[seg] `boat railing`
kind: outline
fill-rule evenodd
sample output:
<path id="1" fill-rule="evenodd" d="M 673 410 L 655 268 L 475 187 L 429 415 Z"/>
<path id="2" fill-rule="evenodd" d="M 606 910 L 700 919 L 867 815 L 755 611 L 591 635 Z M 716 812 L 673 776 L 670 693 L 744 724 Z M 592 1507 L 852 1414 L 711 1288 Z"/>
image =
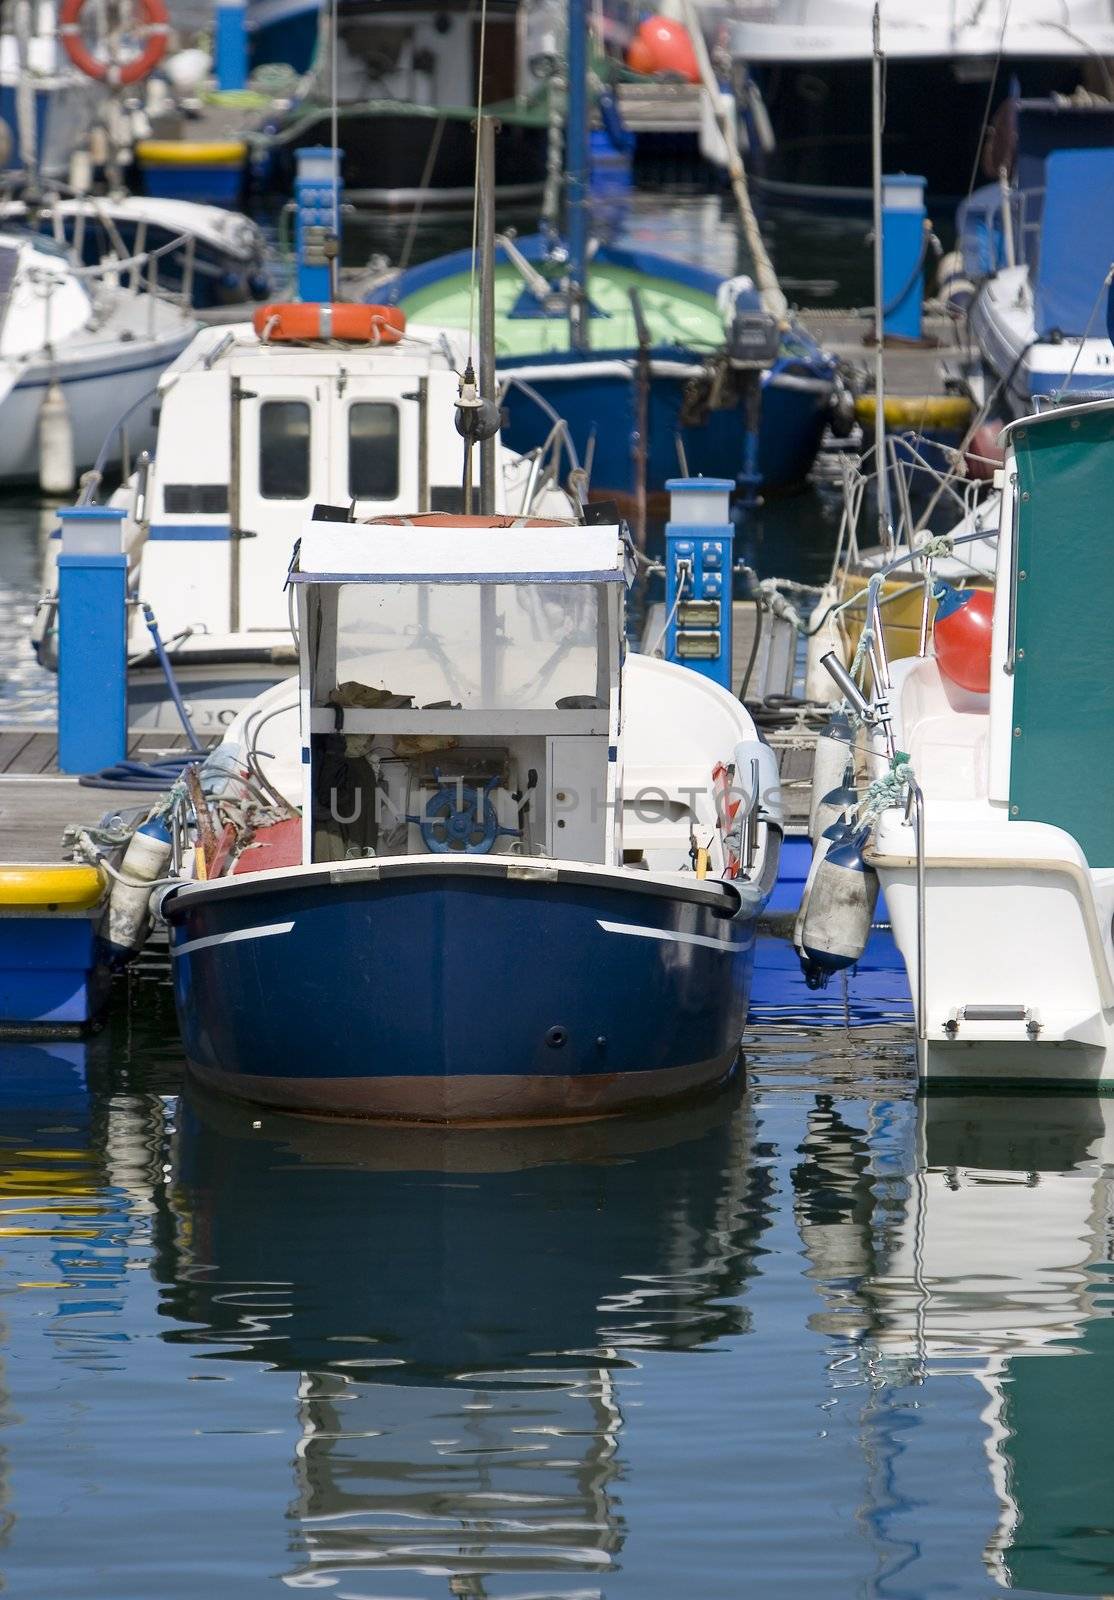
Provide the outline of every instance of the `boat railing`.
<path id="1" fill-rule="evenodd" d="M 66 278 L 79 280 L 88 286 L 112 285 L 130 292 L 138 304 L 141 297 L 146 296 L 147 318 L 146 335 L 153 340 L 157 332 L 157 302 L 161 299 L 189 312 L 192 306 L 195 260 L 195 239 L 191 234 L 183 233 L 152 249 L 139 248 L 89 266 L 70 260 L 65 269 Z M 46 344 L 50 343 L 50 300 L 64 280 L 58 269 L 33 267 L 29 274 L 30 280 L 45 291 L 48 302 Z M 180 288 L 160 281 L 160 265 L 180 252 L 182 259 Z M 146 224 L 140 223 L 137 229 L 137 245 L 145 241 Z"/>
<path id="2" fill-rule="evenodd" d="M 567 455 L 569 470 L 563 482 L 582 503 L 586 499 L 589 482 L 589 471 L 583 466 L 567 423 L 537 389 L 520 378 L 511 375 L 501 387 L 500 399 L 515 387 L 537 405 L 550 422 L 550 430 L 542 444 L 533 454 L 534 458 L 518 514 L 526 514 L 540 491 L 548 482 L 562 487 L 562 458 Z"/>

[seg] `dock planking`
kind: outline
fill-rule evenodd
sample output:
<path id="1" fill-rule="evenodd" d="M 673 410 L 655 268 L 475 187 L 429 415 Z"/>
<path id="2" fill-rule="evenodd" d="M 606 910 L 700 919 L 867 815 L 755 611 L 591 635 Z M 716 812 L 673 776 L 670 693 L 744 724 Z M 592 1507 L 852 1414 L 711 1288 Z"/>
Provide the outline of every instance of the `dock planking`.
<path id="1" fill-rule="evenodd" d="M 95 822 L 108 813 L 143 805 L 144 793 L 79 784 L 77 777 L 58 771 L 58 734 L 52 729 L 0 725 L 0 861 L 12 863 L 50 863 L 64 858 L 63 832 L 74 823 Z M 754 651 L 746 697 L 751 702 L 793 693 L 796 673 L 796 640 L 792 628 L 782 620 L 760 615 L 753 601 L 734 602 L 732 682 L 740 686 Z M 767 737 L 779 761 L 786 822 L 795 831 L 807 814 L 815 732 L 802 723 L 772 730 Z M 129 740 L 128 759 L 150 763 L 169 755 L 181 754 L 189 747 L 184 736 L 134 731 Z M 663 618 L 661 606 L 652 607 L 644 630 L 648 639 L 658 636 Z"/>
<path id="2" fill-rule="evenodd" d="M 76 776 L 61 773 L 57 768 L 58 742 L 55 730 L 0 726 L 0 861 L 8 863 L 51 863 L 64 859 L 63 836 L 66 828 L 76 823 L 95 822 L 108 813 L 144 805 L 145 793 L 80 784 Z M 182 754 L 188 747 L 185 737 L 146 732 L 133 734 L 129 740 L 128 759 L 149 763 L 172 754 Z"/>

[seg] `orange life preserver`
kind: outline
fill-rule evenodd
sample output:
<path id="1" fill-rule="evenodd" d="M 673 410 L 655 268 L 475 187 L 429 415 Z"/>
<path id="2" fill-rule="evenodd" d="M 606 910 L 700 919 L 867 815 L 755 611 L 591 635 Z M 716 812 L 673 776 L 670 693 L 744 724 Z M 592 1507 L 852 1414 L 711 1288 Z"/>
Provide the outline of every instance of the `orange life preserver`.
<path id="1" fill-rule="evenodd" d="M 405 313 L 399 307 L 345 303 L 324 303 L 311 302 L 266 305 L 255 310 L 252 325 L 262 341 L 300 341 L 335 340 L 352 343 L 393 344 L 399 342 L 406 328 Z"/>
<path id="2" fill-rule="evenodd" d="M 169 28 L 169 16 L 164 0 L 136 0 L 144 20 L 142 31 L 146 36 L 145 48 L 135 59 L 122 65 L 100 61 L 85 47 L 81 34 L 78 20 L 85 0 L 63 0 L 59 16 L 58 31 L 67 54 L 76 67 L 94 80 L 108 82 L 113 85 L 128 85 L 146 77 L 160 61 L 167 48 Z"/>

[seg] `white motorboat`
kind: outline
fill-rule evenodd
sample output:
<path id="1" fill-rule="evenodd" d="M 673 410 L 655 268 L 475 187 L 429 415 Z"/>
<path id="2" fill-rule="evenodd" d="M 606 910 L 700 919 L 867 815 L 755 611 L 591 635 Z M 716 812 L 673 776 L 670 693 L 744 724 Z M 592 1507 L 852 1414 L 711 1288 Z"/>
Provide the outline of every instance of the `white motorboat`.
<path id="1" fill-rule="evenodd" d="M 202 330 L 163 376 L 158 388 L 159 427 L 154 456 L 113 498 L 127 512 L 124 540 L 131 561 L 131 588 L 154 615 L 197 731 L 220 730 L 246 701 L 297 667 L 285 580 L 298 535 L 318 504 L 360 517 L 410 511 L 454 514 L 463 508 L 464 445 L 456 427 L 459 378 L 468 361 L 468 335 L 412 323 L 396 342 L 272 338 L 268 307 L 251 323 Z M 502 515 L 571 515 L 574 505 L 558 481 L 563 454 L 559 427 L 554 448 L 514 456 L 496 439 L 496 511 Z M 178 729 L 179 722 L 141 605 L 131 613 L 130 724 Z M 372 320 L 375 308 L 347 308 Z M 41 653 L 50 659 L 49 633 Z"/>
<path id="2" fill-rule="evenodd" d="M 938 589 L 937 617 L 921 653 L 889 664 L 883 610 L 874 606 L 873 699 L 860 705 L 871 733 L 870 775 L 877 781 L 858 822 L 875 821 L 858 868 L 878 875 L 914 993 L 921 1077 L 985 1084 L 1096 1085 L 1114 1080 L 1114 823 L 1107 752 L 1114 719 L 1109 620 L 1114 594 L 1105 530 L 1114 479 L 1114 401 L 1103 401 L 1028 417 L 1007 429 L 994 604 L 986 591 Z"/>
<path id="3" fill-rule="evenodd" d="M 990 146 L 990 163 L 1000 162 L 1001 180 L 975 191 L 959 209 L 957 225 L 962 266 L 967 282 L 969 326 L 985 367 L 987 387 L 999 396 L 1005 415 L 1024 415 L 1041 403 L 1083 400 L 1114 392 L 1114 354 L 1107 331 L 1107 305 L 1114 241 L 1106 200 L 1114 179 L 1114 108 L 1107 100 L 1097 104 L 1025 99 L 1007 107 L 1008 113 Z"/>
<path id="4" fill-rule="evenodd" d="M 205 321 L 228 321 L 244 315 L 244 305 L 274 296 L 277 285 L 272 281 L 274 264 L 263 232 L 250 218 L 228 209 L 186 200 L 123 194 L 57 196 L 32 204 L 19 197 L 0 206 L 0 226 L 31 227 L 69 253 L 77 264 L 91 267 L 160 250 L 159 281 L 165 292 L 173 291 Z"/>
<path id="5" fill-rule="evenodd" d="M 48 242 L 13 232 L 0 232 L 0 482 L 19 482 L 39 478 L 43 411 L 65 406 L 72 468 L 80 471 L 95 465 L 109 434 L 113 438 L 102 465 L 120 460 L 122 434 L 112 426 L 129 417 L 127 437 L 137 450 L 154 441 L 154 393 L 161 372 L 181 353 L 196 331 L 196 321 L 176 301 L 148 289 L 157 279 L 157 262 L 146 256 L 95 268 L 78 268 Z"/>

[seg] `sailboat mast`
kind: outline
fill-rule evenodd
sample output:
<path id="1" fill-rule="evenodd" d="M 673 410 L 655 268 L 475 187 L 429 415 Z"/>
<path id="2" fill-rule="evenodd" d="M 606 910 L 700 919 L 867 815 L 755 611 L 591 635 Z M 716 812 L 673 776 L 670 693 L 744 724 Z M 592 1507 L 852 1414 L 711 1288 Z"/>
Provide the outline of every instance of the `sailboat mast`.
<path id="1" fill-rule="evenodd" d="M 587 291 L 589 122 L 588 87 L 588 27 L 587 0 L 568 0 L 567 23 L 567 59 L 568 81 L 566 141 L 566 225 L 569 254 L 569 314 L 571 347 L 577 350 L 587 349 Z"/>
<path id="2" fill-rule="evenodd" d="M 874 267 L 875 411 L 875 458 L 877 470 L 878 531 L 879 545 L 887 551 L 893 545 L 893 530 L 890 509 L 885 414 L 884 319 L 885 311 L 882 182 L 883 80 L 884 57 L 881 46 L 880 21 L 880 4 L 876 1 L 873 14 L 872 94 L 871 107 L 872 129 L 872 167 Z"/>

